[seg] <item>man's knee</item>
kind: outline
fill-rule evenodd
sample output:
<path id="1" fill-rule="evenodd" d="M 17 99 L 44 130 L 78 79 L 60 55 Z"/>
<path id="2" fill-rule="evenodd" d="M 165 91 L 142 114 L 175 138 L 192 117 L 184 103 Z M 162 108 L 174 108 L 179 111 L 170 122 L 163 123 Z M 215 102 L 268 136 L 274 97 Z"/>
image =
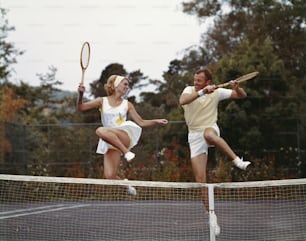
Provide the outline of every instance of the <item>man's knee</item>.
<path id="1" fill-rule="evenodd" d="M 220 137 L 217 134 L 215 130 L 211 129 L 207 130 L 204 133 L 204 137 L 206 141 L 209 145 L 213 145 L 217 142 Z"/>

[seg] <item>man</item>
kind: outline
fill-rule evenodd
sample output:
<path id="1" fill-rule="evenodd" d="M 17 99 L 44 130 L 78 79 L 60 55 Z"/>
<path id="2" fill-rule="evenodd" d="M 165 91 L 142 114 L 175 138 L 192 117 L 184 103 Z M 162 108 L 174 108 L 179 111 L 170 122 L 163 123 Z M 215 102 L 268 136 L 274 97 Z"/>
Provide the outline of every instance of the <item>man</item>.
<path id="1" fill-rule="evenodd" d="M 207 182 L 206 173 L 208 147 L 214 146 L 227 156 L 233 161 L 234 165 L 243 170 L 247 168 L 250 162 L 244 161 L 237 156 L 226 142 L 220 135 L 220 131 L 217 124 L 218 108 L 218 103 L 222 100 L 231 98 L 236 99 L 245 98 L 247 95 L 243 88 L 239 87 L 239 83 L 236 81 L 231 81 L 230 85 L 232 89 L 219 88 L 215 85 L 212 84 L 212 73 L 207 69 L 199 69 L 194 76 L 194 86 L 187 86 L 183 91 L 180 97 L 179 101 L 184 110 L 184 115 L 188 129 L 188 141 L 189 143 L 192 167 L 196 182 L 205 183 Z M 205 191 L 204 196 L 205 206 L 207 210 L 209 209 L 207 199 L 207 192 Z"/>

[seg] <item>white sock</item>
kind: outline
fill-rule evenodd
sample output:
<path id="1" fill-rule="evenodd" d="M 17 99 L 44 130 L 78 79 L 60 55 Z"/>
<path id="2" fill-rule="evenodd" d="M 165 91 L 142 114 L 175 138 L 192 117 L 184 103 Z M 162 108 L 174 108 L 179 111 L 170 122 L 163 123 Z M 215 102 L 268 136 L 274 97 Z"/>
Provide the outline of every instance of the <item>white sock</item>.
<path id="1" fill-rule="evenodd" d="M 247 170 L 246 169 L 251 162 L 247 161 L 243 161 L 243 158 L 240 159 L 238 156 L 233 160 L 234 165 L 243 170 Z"/>
<path id="2" fill-rule="evenodd" d="M 217 217 L 215 213 L 211 213 L 210 216 L 211 214 L 211 220 L 210 224 L 214 229 L 216 237 L 217 236 L 220 234 L 221 230 L 221 229 L 217 221 Z"/>
<path id="3" fill-rule="evenodd" d="M 137 195 L 137 191 L 135 187 L 129 185 L 127 188 L 128 195 L 129 194 L 135 196 Z M 128 181 L 128 179 L 123 179 L 126 181 Z"/>
<path id="4" fill-rule="evenodd" d="M 129 162 L 133 159 L 135 158 L 135 154 L 134 153 L 129 151 L 130 152 L 125 153 L 124 158 Z"/>
<path id="5" fill-rule="evenodd" d="M 127 191 L 130 195 L 135 196 L 137 195 L 137 191 L 136 191 L 135 187 L 131 186 L 128 186 L 128 190 Z"/>

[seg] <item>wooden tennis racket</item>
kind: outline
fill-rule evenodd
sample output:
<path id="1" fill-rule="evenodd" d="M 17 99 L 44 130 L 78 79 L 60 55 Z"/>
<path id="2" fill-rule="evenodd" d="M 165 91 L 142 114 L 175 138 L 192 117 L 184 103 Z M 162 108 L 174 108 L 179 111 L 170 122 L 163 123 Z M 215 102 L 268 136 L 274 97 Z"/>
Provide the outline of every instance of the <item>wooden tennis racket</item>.
<path id="1" fill-rule="evenodd" d="M 237 83 L 241 83 L 254 78 L 260 73 L 256 71 L 254 72 L 252 72 L 241 76 L 234 80 L 237 81 L 239 82 Z M 227 82 L 222 84 L 217 85 L 218 89 L 219 88 L 227 87 L 230 83 L 230 81 Z"/>
<path id="2" fill-rule="evenodd" d="M 81 49 L 80 59 L 80 63 L 82 71 L 81 84 L 85 83 L 84 82 L 85 71 L 87 68 L 89 64 L 90 56 L 90 44 L 88 42 L 84 42 Z"/>

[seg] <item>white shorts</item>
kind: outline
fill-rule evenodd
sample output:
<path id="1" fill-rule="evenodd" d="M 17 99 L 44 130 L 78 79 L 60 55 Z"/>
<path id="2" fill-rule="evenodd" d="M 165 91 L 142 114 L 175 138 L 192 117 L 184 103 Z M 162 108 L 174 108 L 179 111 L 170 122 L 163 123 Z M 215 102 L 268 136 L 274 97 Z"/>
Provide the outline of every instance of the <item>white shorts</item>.
<path id="1" fill-rule="evenodd" d="M 210 145 L 208 145 L 204 137 L 204 132 L 205 130 L 201 131 L 190 131 L 188 134 L 188 141 L 190 149 L 190 157 L 192 158 L 204 153 L 208 154 L 208 147 L 212 146 Z M 212 128 L 216 131 L 218 136 L 220 136 L 220 130 L 217 124 L 215 124 L 210 128 Z"/>
<path id="2" fill-rule="evenodd" d="M 131 121 L 125 121 L 123 124 L 117 127 L 113 127 L 122 130 L 124 130 L 128 135 L 130 139 L 130 144 L 129 149 L 130 149 L 135 146 L 138 142 L 140 138 L 142 130 L 140 126 Z M 113 149 L 117 149 L 111 145 L 103 140 L 101 139 L 100 138 L 98 144 L 97 148 L 96 153 L 101 154 L 105 154 L 110 148 Z"/>

